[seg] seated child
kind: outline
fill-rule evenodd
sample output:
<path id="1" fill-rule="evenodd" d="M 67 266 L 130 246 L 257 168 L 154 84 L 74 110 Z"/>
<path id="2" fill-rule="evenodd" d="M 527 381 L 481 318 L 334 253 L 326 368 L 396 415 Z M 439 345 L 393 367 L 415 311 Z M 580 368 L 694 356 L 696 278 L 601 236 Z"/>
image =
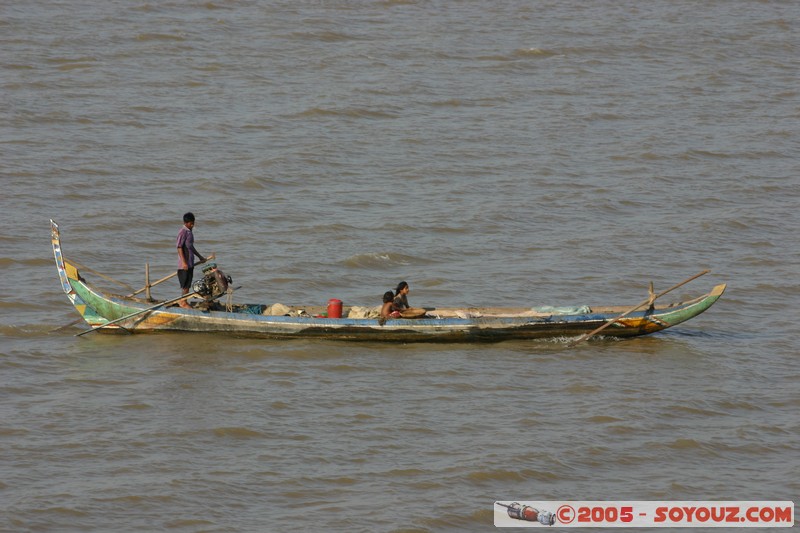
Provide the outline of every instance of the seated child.
<path id="1" fill-rule="evenodd" d="M 394 295 L 392 291 L 387 291 L 383 296 L 383 305 L 381 309 L 380 314 L 381 318 L 385 319 L 392 318 L 400 318 L 400 312 L 396 308 L 394 302 Z"/>

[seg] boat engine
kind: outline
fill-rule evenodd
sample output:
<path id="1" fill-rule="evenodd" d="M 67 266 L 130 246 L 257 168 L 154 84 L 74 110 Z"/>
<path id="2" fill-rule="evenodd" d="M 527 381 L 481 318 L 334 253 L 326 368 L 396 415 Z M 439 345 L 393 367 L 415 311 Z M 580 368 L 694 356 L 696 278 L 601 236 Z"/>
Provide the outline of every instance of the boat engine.
<path id="1" fill-rule="evenodd" d="M 192 283 L 192 290 L 196 293 L 202 296 L 208 301 L 215 299 L 222 295 L 227 291 L 229 286 L 232 282 L 232 278 L 218 269 L 216 263 L 210 263 L 203 268 L 203 278 Z"/>

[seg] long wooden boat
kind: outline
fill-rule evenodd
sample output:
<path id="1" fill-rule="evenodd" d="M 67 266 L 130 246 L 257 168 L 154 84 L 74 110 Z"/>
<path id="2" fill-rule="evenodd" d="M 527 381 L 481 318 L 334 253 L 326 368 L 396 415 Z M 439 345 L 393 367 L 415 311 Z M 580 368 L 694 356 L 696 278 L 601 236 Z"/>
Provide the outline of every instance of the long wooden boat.
<path id="1" fill-rule="evenodd" d="M 178 299 L 159 302 L 133 296 L 123 296 L 105 292 L 92 285 L 83 277 L 76 262 L 65 258 L 62 252 L 58 225 L 51 220 L 52 248 L 63 290 L 88 325 L 95 329 L 134 332 L 175 331 L 220 333 L 268 338 L 319 338 L 353 341 L 452 342 L 469 342 L 586 336 L 603 327 L 602 335 L 609 337 L 630 337 L 654 333 L 686 321 L 705 311 L 723 294 L 726 284 L 717 285 L 708 293 L 689 300 L 663 305 L 655 304 L 656 295 L 651 292 L 650 298 L 638 306 L 584 306 L 572 309 L 562 308 L 426 308 L 426 314 L 420 318 L 404 318 L 383 320 L 375 317 L 357 318 L 355 311 L 363 308 L 343 307 L 340 319 L 323 316 L 324 307 L 251 304 L 224 305 L 216 301 L 190 309 L 172 306 Z"/>

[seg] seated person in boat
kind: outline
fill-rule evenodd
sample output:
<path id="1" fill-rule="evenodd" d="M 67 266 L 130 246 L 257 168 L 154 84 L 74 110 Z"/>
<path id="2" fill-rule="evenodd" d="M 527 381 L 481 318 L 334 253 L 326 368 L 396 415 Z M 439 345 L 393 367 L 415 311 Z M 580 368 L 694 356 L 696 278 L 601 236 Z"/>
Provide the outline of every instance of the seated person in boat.
<path id="1" fill-rule="evenodd" d="M 409 284 L 405 281 L 401 281 L 396 288 L 393 301 L 395 309 L 400 312 L 400 315 L 404 318 L 417 318 L 423 316 L 427 312 L 423 309 L 410 307 L 407 296 L 410 291 Z"/>
<path id="2" fill-rule="evenodd" d="M 394 302 L 396 309 L 401 311 L 409 308 L 407 296 L 410 291 L 410 287 L 406 281 L 401 281 L 397 286 L 396 290 L 395 288 Z"/>
<path id="3" fill-rule="evenodd" d="M 400 318 L 401 316 L 400 311 L 396 309 L 394 302 L 394 295 L 392 291 L 387 291 L 383 296 L 383 304 L 380 313 L 381 318 L 385 319 L 392 318 Z"/>

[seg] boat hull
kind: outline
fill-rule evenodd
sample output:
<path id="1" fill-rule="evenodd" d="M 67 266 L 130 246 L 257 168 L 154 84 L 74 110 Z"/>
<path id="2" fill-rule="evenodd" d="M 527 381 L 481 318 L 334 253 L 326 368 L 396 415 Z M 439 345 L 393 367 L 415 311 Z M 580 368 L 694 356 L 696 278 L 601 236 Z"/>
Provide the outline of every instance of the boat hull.
<path id="1" fill-rule="evenodd" d="M 217 333 L 268 338 L 313 338 L 352 341 L 433 342 L 492 342 L 496 341 L 570 337 L 587 334 L 621 315 L 618 308 L 574 314 L 547 314 L 494 309 L 492 313 L 461 312 L 459 316 L 445 316 L 453 310 L 429 309 L 427 317 L 414 319 L 330 318 L 308 315 L 265 315 L 259 312 L 267 307 L 254 304 L 236 306 L 231 310 L 186 309 L 179 307 L 153 308 L 153 302 L 110 294 L 94 288 L 81 276 L 78 267 L 62 256 L 58 228 L 53 222 L 53 250 L 63 289 L 75 307 L 90 326 L 106 331 L 148 332 L 171 331 Z M 631 337 L 653 333 L 684 322 L 708 309 L 722 295 L 725 284 L 717 286 L 709 293 L 689 301 L 641 310 L 619 319 L 603 330 L 603 337 Z"/>

